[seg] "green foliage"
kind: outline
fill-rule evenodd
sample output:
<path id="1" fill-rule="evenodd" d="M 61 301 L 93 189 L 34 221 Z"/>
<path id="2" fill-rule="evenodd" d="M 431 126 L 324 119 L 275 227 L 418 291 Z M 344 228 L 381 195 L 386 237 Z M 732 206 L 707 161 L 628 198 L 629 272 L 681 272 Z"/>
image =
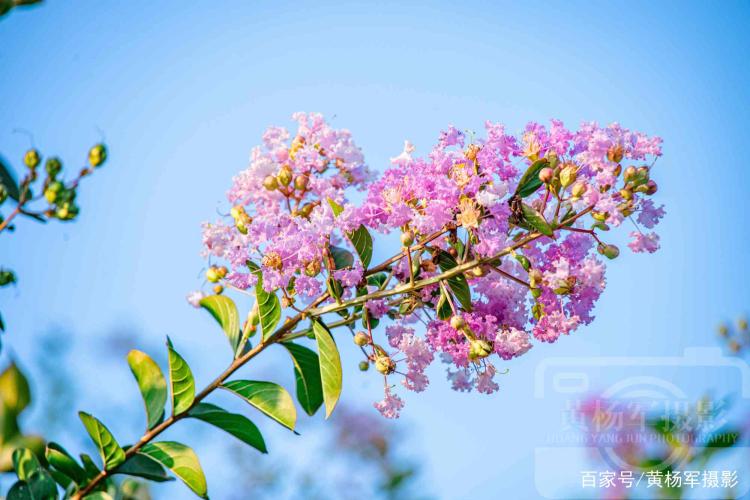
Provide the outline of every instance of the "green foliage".
<path id="1" fill-rule="evenodd" d="M 191 369 L 185 361 L 174 349 L 170 340 L 167 339 L 168 354 L 172 400 L 173 414 L 178 415 L 188 410 L 193 403 L 195 395 L 195 384 Z"/>
<path id="2" fill-rule="evenodd" d="M 549 165 L 549 162 L 545 157 L 532 163 L 523 175 L 519 182 L 515 195 L 524 198 L 529 196 L 535 192 L 542 185 L 542 181 L 539 178 L 539 174 L 541 170 Z"/>
<path id="3" fill-rule="evenodd" d="M 63 447 L 56 443 L 51 442 L 47 444 L 45 456 L 47 461 L 52 468 L 63 474 L 77 484 L 81 484 L 85 480 L 86 474 L 84 470 L 75 460 Z"/>
<path id="4" fill-rule="evenodd" d="M 235 303 L 228 297 L 221 295 L 212 295 L 202 299 L 199 304 L 210 313 L 221 326 L 231 346 L 233 353 L 237 352 L 241 335 L 239 321 L 239 315 Z"/>
<path id="5" fill-rule="evenodd" d="M 331 245 L 329 249 L 334 262 L 334 266 L 336 270 L 349 268 L 353 266 L 354 262 L 354 258 L 352 254 L 347 250 L 343 248 Z"/>
<path id="6" fill-rule="evenodd" d="M 147 417 L 147 428 L 151 429 L 163 420 L 164 414 L 164 409 L 167 398 L 167 383 L 161 370 L 155 361 L 145 353 L 137 350 L 131 350 L 127 357 L 130 368 L 137 381 L 145 406 Z"/>
<path id="7" fill-rule="evenodd" d="M 159 463 L 170 470 L 190 488 L 194 493 L 203 498 L 207 498 L 207 487 L 206 480 L 199 461 L 194 451 L 190 448 L 180 443 L 164 441 L 166 442 L 155 442 L 146 444 L 140 449 L 139 453 Z"/>
<path id="8" fill-rule="evenodd" d="M 282 387 L 275 383 L 262 381 L 240 380 L 223 383 L 221 387 L 238 395 L 259 410 L 289 429 L 293 431 L 296 423 L 296 409 L 292 399 L 288 392 Z"/>
<path id="9" fill-rule="evenodd" d="M 554 237 L 554 231 L 541 213 L 529 205 L 523 203 L 521 206 L 525 222 L 529 224 L 534 229 L 542 234 L 550 237 Z"/>
<path id="10" fill-rule="evenodd" d="M 15 201 L 19 201 L 20 193 L 18 185 L 12 172 L 1 157 L 0 160 L 0 183 L 4 186 L 5 190 L 10 198 Z M 0 15 L 2 15 L 1 8 L 0 6 Z"/>
<path id="11" fill-rule="evenodd" d="M 311 416 L 314 415 L 323 403 L 323 392 L 319 359 L 317 354 L 313 351 L 303 346 L 289 342 L 285 342 L 281 344 L 287 349 L 294 363 L 294 371 L 296 383 L 296 392 L 298 401 L 306 413 Z"/>
<path id="12" fill-rule="evenodd" d="M 92 440 L 98 449 L 101 457 L 104 469 L 107 470 L 113 469 L 125 461 L 125 453 L 109 430 L 96 418 L 84 412 L 79 412 L 79 416 Z"/>
<path id="13" fill-rule="evenodd" d="M 158 462 L 144 454 L 136 453 L 130 457 L 113 471 L 114 474 L 124 474 L 139 477 L 156 482 L 165 482 L 175 480 L 169 476 L 162 465 Z"/>
<path id="14" fill-rule="evenodd" d="M 465 311 L 471 312 L 472 308 L 471 299 L 471 291 L 468 282 L 463 274 L 457 274 L 447 280 L 449 287 Z M 449 271 L 457 266 L 457 261 L 447 252 L 443 250 L 439 250 L 438 259 L 438 265 L 443 272 Z"/>
<path id="15" fill-rule="evenodd" d="M 314 335 L 318 346 L 320 370 L 320 375 L 322 386 L 323 397 L 326 409 L 326 419 L 330 416 L 334 409 L 339 399 L 342 388 L 342 370 L 340 356 L 334 340 L 329 330 L 320 320 L 314 319 L 312 323 Z"/>
<path id="16" fill-rule="evenodd" d="M 281 305 L 275 292 L 267 292 L 263 287 L 262 275 L 258 266 L 251 261 L 247 262 L 248 267 L 257 277 L 257 281 L 255 289 L 257 302 L 259 310 L 259 320 L 261 327 L 263 341 L 265 341 L 269 339 L 281 318 Z"/>
<path id="17" fill-rule="evenodd" d="M 27 448 L 33 451 L 37 456 L 42 457 L 44 452 L 44 440 L 38 436 L 23 434 L 20 427 L 19 418 L 31 401 L 31 395 L 28 380 L 15 363 L 11 363 L 0 375 L 0 472 L 6 472 L 12 470 L 12 453 L 18 448 Z"/>
<path id="18" fill-rule="evenodd" d="M 263 453 L 268 453 L 265 442 L 260 431 L 254 423 L 243 415 L 231 413 L 215 405 L 207 403 L 200 403 L 190 410 L 189 416 L 208 423 L 217 427 L 223 430 Z"/>

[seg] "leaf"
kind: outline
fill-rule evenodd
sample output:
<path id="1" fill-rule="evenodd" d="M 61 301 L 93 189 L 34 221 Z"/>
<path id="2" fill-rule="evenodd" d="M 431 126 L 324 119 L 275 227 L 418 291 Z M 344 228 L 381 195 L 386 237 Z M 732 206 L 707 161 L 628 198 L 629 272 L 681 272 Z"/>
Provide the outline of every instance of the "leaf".
<path id="1" fill-rule="evenodd" d="M 447 320 L 452 316 L 452 312 L 448 298 L 441 286 L 440 291 L 440 297 L 436 306 L 436 310 L 438 318 L 442 320 Z"/>
<path id="2" fill-rule="evenodd" d="M 170 477 L 160 463 L 149 457 L 140 453 L 136 453 L 113 471 L 113 474 L 124 474 L 139 477 L 156 482 L 162 482 L 171 481 L 175 478 Z"/>
<path id="3" fill-rule="evenodd" d="M 373 250 L 373 241 L 371 235 L 364 225 L 360 225 L 357 230 L 347 233 L 348 238 L 356 250 L 362 263 L 363 268 L 367 269 L 371 261 Z"/>
<path id="4" fill-rule="evenodd" d="M 522 209 L 524 219 L 530 226 L 546 236 L 554 237 L 554 233 L 551 227 L 540 212 L 523 202 Z"/>
<path id="5" fill-rule="evenodd" d="M 195 384 L 192 372 L 189 366 L 185 361 L 174 349 L 171 342 L 168 337 L 167 342 L 172 400 L 173 414 L 176 415 L 182 413 L 190 408 L 194 400 L 195 394 Z"/>
<path id="6" fill-rule="evenodd" d="M 80 456 L 86 475 L 87 479 L 92 479 L 100 473 L 99 469 L 91 458 L 88 454 L 82 453 Z"/>
<path id="7" fill-rule="evenodd" d="M 13 451 L 12 457 L 14 469 L 19 479 L 24 481 L 28 481 L 31 475 L 42 468 L 39 461 L 32 451 L 27 448 L 18 448 Z"/>
<path id="8" fill-rule="evenodd" d="M 527 197 L 534 193 L 542 184 L 542 182 L 539 178 L 539 173 L 543 168 L 547 167 L 549 163 L 547 159 L 543 158 L 532 163 L 523 175 L 514 194 L 523 198 Z"/>
<path id="9" fill-rule="evenodd" d="M 296 392 L 298 401 L 308 415 L 313 416 L 316 412 L 323 402 L 323 393 L 318 355 L 313 351 L 303 346 L 289 342 L 281 343 L 287 350 L 291 356 L 294 364 L 294 370 L 296 382 Z"/>
<path id="10" fill-rule="evenodd" d="M 83 423 L 87 431 L 97 447 L 101 456 L 104 468 L 108 470 L 118 466 L 125 460 L 125 453 L 108 429 L 96 418 L 84 412 L 79 412 L 79 416 Z"/>
<path id="11" fill-rule="evenodd" d="M 335 270 L 343 269 L 352 267 L 354 263 L 354 258 L 352 254 L 347 250 L 343 248 L 331 245 L 329 249 L 334 262 Z"/>
<path id="12" fill-rule="evenodd" d="M 236 305 L 231 299 L 223 295 L 212 295 L 201 299 L 200 305 L 208 311 L 213 316 L 223 329 L 233 351 L 237 353 L 240 336 L 239 316 Z"/>
<path id="13" fill-rule="evenodd" d="M 344 207 L 339 204 L 329 197 L 327 199 L 330 206 L 331 206 L 334 217 L 338 217 L 343 211 Z"/>
<path id="14" fill-rule="evenodd" d="M 263 453 L 267 453 L 266 445 L 261 433 L 255 424 L 245 416 L 239 414 L 231 413 L 215 405 L 207 403 L 199 403 L 190 412 L 188 416 L 201 420 L 217 427 L 223 430 L 249 445 L 257 449 Z"/>
<path id="15" fill-rule="evenodd" d="M 166 442 L 160 442 L 148 443 L 142 447 L 139 453 L 148 457 L 156 461 L 173 472 L 179 478 L 194 492 L 199 496 L 203 498 L 207 498 L 207 489 L 206 480 L 199 461 L 194 451 L 190 448 L 180 443 L 164 441 Z"/>
<path id="16" fill-rule="evenodd" d="M 7 496 L 7 500 L 48 500 L 57 498 L 57 488 L 56 484 L 48 472 L 42 468 L 33 472 L 27 479 L 16 482 L 11 488 Z"/>
<path id="17" fill-rule="evenodd" d="M 28 381 L 24 375 L 19 369 L 15 363 L 11 363 L 0 375 L 0 399 L 2 399 L 5 409 L 14 415 L 18 415 L 27 407 L 31 400 L 31 395 Z"/>
<path id="18" fill-rule="evenodd" d="M 471 295 L 471 291 L 468 282 L 463 274 L 459 274 L 447 279 L 448 285 L 466 312 L 471 312 L 472 308 Z M 443 250 L 440 250 L 438 261 L 439 266 L 443 272 L 449 271 L 458 265 L 456 261 L 450 254 Z"/>
<path id="19" fill-rule="evenodd" d="M 147 428 L 151 429 L 163 419 L 164 413 L 164 409 L 167 399 L 167 383 L 161 370 L 154 360 L 146 354 L 137 350 L 131 350 L 127 357 L 130 368 L 137 381 L 144 403 L 147 415 Z"/>
<path id="20" fill-rule="evenodd" d="M 323 397 L 326 409 L 326 419 L 330 416 L 334 409 L 339 399 L 342 388 L 342 370 L 340 356 L 334 340 L 326 326 L 320 320 L 314 319 L 312 324 L 318 348 L 320 369 Z"/>
<path id="21" fill-rule="evenodd" d="M 244 399 L 249 403 L 270 417 L 291 430 L 294 430 L 296 419 L 296 410 L 292 399 L 288 392 L 282 387 L 277 384 L 263 381 L 235 380 L 221 385 L 220 387 L 235 393 Z"/>
<path id="22" fill-rule="evenodd" d="M 5 188 L 7 192 L 9 197 L 15 201 L 19 201 L 20 195 L 19 189 L 14 177 L 12 173 L 8 167 L 5 163 L 3 159 L 0 158 L 0 182 Z"/>
<path id="23" fill-rule="evenodd" d="M 84 470 L 64 448 L 58 444 L 53 442 L 48 442 L 45 453 L 45 457 L 50 465 L 77 483 L 84 482 L 86 474 Z"/>
<path id="24" fill-rule="evenodd" d="M 248 260 L 247 264 L 251 271 L 257 276 L 256 291 L 256 298 L 259 309 L 259 316 L 262 333 L 262 337 L 265 342 L 273 333 L 276 326 L 281 318 L 281 306 L 278 298 L 275 292 L 267 292 L 263 287 L 263 281 L 261 272 L 257 265 Z"/>

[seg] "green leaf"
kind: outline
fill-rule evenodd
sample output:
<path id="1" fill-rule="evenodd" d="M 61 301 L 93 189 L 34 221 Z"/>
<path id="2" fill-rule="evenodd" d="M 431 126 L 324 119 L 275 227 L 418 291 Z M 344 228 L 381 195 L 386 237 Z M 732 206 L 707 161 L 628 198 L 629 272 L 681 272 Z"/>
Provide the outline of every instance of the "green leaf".
<path id="1" fill-rule="evenodd" d="M 114 500 L 114 499 L 109 493 L 102 491 L 95 491 L 85 497 L 85 500 Z"/>
<path id="2" fill-rule="evenodd" d="M 118 466 L 125 460 L 125 453 L 109 430 L 96 418 L 84 412 L 79 412 L 79 416 L 91 438 L 94 442 L 98 449 L 105 469 L 108 470 Z"/>
<path id="3" fill-rule="evenodd" d="M 50 441 L 47 445 L 45 455 L 48 463 L 57 470 L 61 472 L 78 484 L 85 480 L 86 474 L 84 470 L 75 460 L 63 447 L 56 443 Z"/>
<path id="4" fill-rule="evenodd" d="M 112 474 L 124 474 L 143 478 L 151 481 L 158 482 L 172 481 L 174 478 L 170 477 L 160 463 L 149 457 L 140 453 L 136 453 L 115 469 Z"/>
<path id="5" fill-rule="evenodd" d="M 207 498 L 207 489 L 206 480 L 197 456 L 192 449 L 180 443 L 179 442 L 160 442 L 148 443 L 142 447 L 139 453 L 148 457 L 158 462 L 173 472 L 179 478 L 194 492 L 199 496 L 203 498 Z"/>
<path id="6" fill-rule="evenodd" d="M 282 387 L 277 384 L 263 381 L 235 380 L 221 385 L 221 387 L 238 395 L 244 399 L 253 406 L 289 429 L 294 430 L 296 419 L 296 409 L 292 399 L 288 392 Z"/>
<path id="7" fill-rule="evenodd" d="M 86 476 L 89 480 L 95 477 L 100 473 L 99 469 L 92 459 L 88 454 L 82 453 L 80 455 L 81 461 L 83 465 Z"/>
<path id="8" fill-rule="evenodd" d="M 524 219 L 530 226 L 546 236 L 553 237 L 554 233 L 548 222 L 546 221 L 541 213 L 529 205 L 522 203 L 522 210 Z"/>
<path id="9" fill-rule="evenodd" d="M 320 366 L 318 355 L 313 351 L 303 346 L 289 342 L 281 343 L 287 350 L 291 356 L 294 364 L 294 370 L 296 382 L 296 392 L 298 401 L 307 414 L 311 416 L 314 415 L 323 402 L 323 392 L 321 378 Z"/>
<path id="10" fill-rule="evenodd" d="M 42 468 L 33 472 L 27 479 L 16 482 L 11 488 L 7 496 L 7 500 L 48 500 L 57 498 L 57 487 L 55 482 L 47 471 Z"/>
<path id="11" fill-rule="evenodd" d="M 373 241 L 371 235 L 364 225 L 360 225 L 357 230 L 347 233 L 348 238 L 358 253 L 364 269 L 367 269 L 371 261 L 373 250 Z"/>
<path id="12" fill-rule="evenodd" d="M 239 347 L 240 334 L 239 315 L 235 303 L 229 298 L 223 295 L 212 295 L 201 299 L 200 305 L 208 311 L 213 316 L 223 329 L 233 351 L 236 353 Z"/>
<path id="13" fill-rule="evenodd" d="M 7 494 L 7 500 L 35 500 L 33 496 L 30 488 L 28 483 L 24 481 L 16 481 L 11 487 Z"/>
<path id="14" fill-rule="evenodd" d="M 334 217 L 337 217 L 343 212 L 344 208 L 332 199 L 329 196 L 327 199 L 330 206 L 331 206 Z"/>
<path id="15" fill-rule="evenodd" d="M 167 383 L 161 370 L 155 361 L 145 353 L 137 350 L 131 350 L 127 356 L 127 360 L 132 372 L 136 379 L 144 402 L 147 415 L 147 428 L 150 429 L 162 421 L 164 414 L 164 409 L 167 399 Z"/>
<path id="16" fill-rule="evenodd" d="M 442 287 L 440 289 L 440 297 L 436 306 L 436 310 L 438 318 L 442 320 L 447 320 L 452 316 L 452 312 L 448 298 Z"/>
<path id="17" fill-rule="evenodd" d="M 449 287 L 460 303 L 465 311 L 471 312 L 472 308 L 471 295 L 471 291 L 468 282 L 462 273 L 452 277 L 447 280 Z M 443 272 L 449 271 L 457 266 L 457 262 L 450 254 L 443 250 L 440 250 L 438 261 L 439 266 Z"/>
<path id="18" fill-rule="evenodd" d="M 18 415 L 27 407 L 31 400 L 31 395 L 28 381 L 24 375 L 19 369 L 15 363 L 11 363 L 0 375 L 0 397 L 4 406 L 5 410 L 14 415 Z"/>
<path id="19" fill-rule="evenodd" d="M 12 457 L 14 469 L 17 475 L 20 480 L 28 481 L 31 475 L 42 468 L 37 458 L 32 451 L 26 448 L 18 448 L 13 451 Z"/>
<path id="20" fill-rule="evenodd" d="M 262 274 L 259 267 L 254 263 L 248 260 L 247 264 L 251 271 L 257 276 L 256 291 L 256 298 L 259 309 L 260 322 L 262 333 L 262 337 L 265 342 L 273 333 L 276 326 L 281 318 L 281 306 L 278 298 L 275 292 L 267 292 L 263 287 L 263 283 Z"/>
<path id="21" fill-rule="evenodd" d="M 354 258 L 352 254 L 347 250 L 343 248 L 331 245 L 329 248 L 334 262 L 335 270 L 343 269 L 352 267 L 354 263 Z"/>
<path id="22" fill-rule="evenodd" d="M 19 188 L 11 171 L 7 165 L 5 164 L 4 160 L 0 158 L 0 182 L 5 188 L 7 192 L 9 197 L 15 201 L 19 201 L 20 195 Z"/>
<path id="23" fill-rule="evenodd" d="M 172 399 L 173 414 L 177 415 L 189 409 L 194 400 L 195 394 L 195 384 L 192 372 L 189 366 L 185 361 L 174 349 L 171 342 L 168 337 L 167 341 Z"/>
<path id="24" fill-rule="evenodd" d="M 542 182 L 539 178 L 539 173 L 543 168 L 547 167 L 549 163 L 547 159 L 543 158 L 532 163 L 526 171 L 519 182 L 515 195 L 519 196 L 523 198 L 527 197 L 534 193 L 542 184 Z"/>
<path id="25" fill-rule="evenodd" d="M 217 427 L 223 430 L 262 452 L 267 453 L 266 445 L 261 433 L 255 424 L 245 416 L 229 412 L 215 405 L 207 403 L 200 403 L 190 410 L 189 416 L 201 420 Z"/>
<path id="26" fill-rule="evenodd" d="M 324 402 L 326 409 L 326 419 L 330 416 L 334 409 L 339 399 L 342 388 L 342 370 L 340 356 L 334 340 L 327 327 L 319 320 L 313 320 L 312 324 L 318 348 L 319 356 L 320 372 Z"/>

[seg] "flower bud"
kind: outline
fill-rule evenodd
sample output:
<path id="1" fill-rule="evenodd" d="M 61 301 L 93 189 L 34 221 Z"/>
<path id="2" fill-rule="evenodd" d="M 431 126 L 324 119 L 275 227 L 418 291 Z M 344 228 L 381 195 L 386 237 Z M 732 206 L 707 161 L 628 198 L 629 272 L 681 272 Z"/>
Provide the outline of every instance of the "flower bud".
<path id="1" fill-rule="evenodd" d="M 362 347 L 368 345 L 370 341 L 368 334 L 362 331 L 359 331 L 354 335 L 353 340 L 356 345 Z"/>
<path id="2" fill-rule="evenodd" d="M 539 269 L 532 269 L 529 273 L 529 282 L 531 288 L 539 288 L 541 284 L 543 278 L 542 273 Z"/>
<path id="3" fill-rule="evenodd" d="M 558 295 L 566 295 L 571 293 L 572 288 L 567 280 L 559 279 L 554 282 L 553 287 L 553 292 Z"/>
<path id="4" fill-rule="evenodd" d="M 622 166 L 619 164 L 617 164 L 615 168 L 613 170 L 613 174 L 616 178 L 617 177 L 622 173 Z"/>
<path id="5" fill-rule="evenodd" d="M 224 289 L 223 285 L 217 284 L 213 287 L 214 294 L 219 295 L 223 293 Z"/>
<path id="6" fill-rule="evenodd" d="M 451 317 L 450 322 L 451 327 L 455 329 L 456 330 L 461 330 L 466 327 L 466 322 L 463 317 L 457 314 Z"/>
<path id="7" fill-rule="evenodd" d="M 94 146 L 90 149 L 88 158 L 89 164 L 93 167 L 99 167 L 106 161 L 107 157 L 107 150 L 104 144 L 101 143 Z"/>
<path id="8" fill-rule="evenodd" d="M 740 318 L 737 323 L 738 327 L 739 330 L 745 332 L 748 328 L 748 320 L 745 318 Z"/>
<path id="9" fill-rule="evenodd" d="M 45 165 L 45 169 L 49 177 L 53 178 L 60 172 L 62 168 L 62 164 L 59 158 L 53 157 L 46 160 Z"/>
<path id="10" fill-rule="evenodd" d="M 34 148 L 27 150 L 23 159 L 24 163 L 30 170 L 34 170 L 38 166 L 40 162 L 40 156 L 38 150 Z"/>
<path id="11" fill-rule="evenodd" d="M 64 188 L 63 184 L 59 181 L 51 182 L 44 192 L 44 195 L 49 204 L 53 204 L 57 199 L 59 194 Z"/>
<path id="12" fill-rule="evenodd" d="M 213 266 L 210 266 L 206 272 L 206 278 L 208 282 L 214 283 L 218 282 L 221 278 L 221 277 L 217 268 Z"/>
<path id="13" fill-rule="evenodd" d="M 607 153 L 608 160 L 615 163 L 619 163 L 623 158 L 624 154 L 624 150 L 622 145 L 618 144 L 610 147 Z"/>
<path id="14" fill-rule="evenodd" d="M 384 375 L 388 375 L 394 372 L 396 368 L 396 364 L 389 356 L 385 355 L 379 355 L 375 360 L 375 367 L 377 371 Z"/>
<path id="15" fill-rule="evenodd" d="M 305 264 L 304 272 L 306 276 L 310 277 L 314 277 L 318 275 L 321 271 L 321 265 L 319 261 L 315 260 L 316 261 L 311 261 Z"/>
<path id="16" fill-rule="evenodd" d="M 279 173 L 276 177 L 278 183 L 284 186 L 288 186 L 292 182 L 293 178 L 293 173 L 291 169 L 288 165 L 283 165 Z"/>
<path id="17" fill-rule="evenodd" d="M 624 171 L 624 178 L 625 182 L 629 182 L 635 179 L 637 172 L 635 167 L 631 165 L 627 167 Z"/>
<path id="18" fill-rule="evenodd" d="M 414 240 L 414 233 L 411 231 L 406 231 L 401 234 L 400 240 L 401 239 L 402 246 L 407 247 L 411 246 Z"/>
<path id="19" fill-rule="evenodd" d="M 245 212 L 245 211 L 244 207 L 240 205 L 235 205 L 237 206 L 233 206 L 230 210 L 230 214 L 233 219 L 238 220 Z"/>
<path id="20" fill-rule="evenodd" d="M 620 195 L 623 199 L 627 200 L 631 200 L 633 197 L 633 192 L 629 189 L 624 188 L 619 191 Z"/>
<path id="21" fill-rule="evenodd" d="M 520 263 L 524 270 L 528 271 L 531 267 L 531 264 L 528 258 L 523 255 L 519 254 L 515 254 L 515 259 Z"/>
<path id="22" fill-rule="evenodd" d="M 722 324 L 718 328 L 718 332 L 720 336 L 724 337 L 728 337 L 729 333 L 729 330 L 727 326 Z"/>
<path id="23" fill-rule="evenodd" d="M 601 222 L 605 222 L 609 216 L 610 215 L 606 212 L 601 212 L 593 211 L 591 212 L 592 218 L 593 218 L 597 221 Z"/>
<path id="24" fill-rule="evenodd" d="M 295 188 L 301 191 L 304 191 L 307 187 L 309 181 L 309 177 L 306 175 L 299 175 L 294 179 L 294 184 Z"/>
<path id="25" fill-rule="evenodd" d="M 481 339 L 475 339 L 470 341 L 469 359 L 473 360 L 485 358 L 491 354 L 493 350 L 493 344 L 487 340 Z"/>
<path id="26" fill-rule="evenodd" d="M 539 179 L 542 183 L 547 184 L 551 182 L 554 177 L 554 172 L 552 168 L 546 167 L 541 169 L 538 175 Z"/>
<path id="27" fill-rule="evenodd" d="M 575 183 L 574 183 L 571 189 L 571 193 L 573 197 L 578 198 L 582 197 L 585 193 L 587 189 L 587 185 L 583 182 L 579 181 Z"/>
<path id="28" fill-rule="evenodd" d="M 603 255 L 609 259 L 614 259 L 618 257 L 620 252 L 618 247 L 614 245 L 610 244 L 604 245 L 606 244 L 599 244 L 597 249 L 599 253 Z"/>
<path id="29" fill-rule="evenodd" d="M 315 205 L 311 203 L 307 203 L 301 207 L 299 213 L 302 217 L 309 217 Z"/>
<path id="30" fill-rule="evenodd" d="M 573 164 L 568 164 L 560 171 L 560 182 L 562 187 L 565 188 L 567 187 L 576 181 L 578 168 Z"/>
<path id="31" fill-rule="evenodd" d="M 263 180 L 263 185 L 267 190 L 272 191 L 276 190 L 278 187 L 278 183 L 276 177 L 271 175 L 269 175 Z"/>
<path id="32" fill-rule="evenodd" d="M 370 365 L 369 362 L 365 361 L 361 361 L 358 366 L 360 371 L 364 371 L 362 372 L 368 371 Z"/>
<path id="33" fill-rule="evenodd" d="M 646 185 L 647 188 L 646 193 L 648 195 L 652 195 L 656 193 L 658 189 L 657 183 L 653 180 L 649 180 Z"/>
<path id="34" fill-rule="evenodd" d="M 469 271 L 470 276 L 478 278 L 481 277 L 485 276 L 487 274 L 485 270 L 482 266 L 476 266 Z"/>
<path id="35" fill-rule="evenodd" d="M 228 272 L 228 271 L 227 267 L 223 266 L 222 266 L 217 269 L 217 273 L 220 278 L 225 278 Z"/>

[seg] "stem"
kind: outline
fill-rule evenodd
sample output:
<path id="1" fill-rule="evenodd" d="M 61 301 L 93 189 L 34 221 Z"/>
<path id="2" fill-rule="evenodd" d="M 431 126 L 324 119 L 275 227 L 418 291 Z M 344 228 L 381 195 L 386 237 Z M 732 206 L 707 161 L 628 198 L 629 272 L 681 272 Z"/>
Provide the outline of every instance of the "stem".
<path id="1" fill-rule="evenodd" d="M 0 232 L 1 232 L 7 228 L 10 223 L 17 215 L 21 213 L 22 205 L 19 203 L 13 211 L 1 222 L 0 223 Z"/>
<path id="2" fill-rule="evenodd" d="M 309 317 L 317 317 L 376 299 L 417 290 L 461 274 L 474 267 L 488 263 L 506 255 L 519 248 L 541 237 L 541 233 L 533 232 L 495 255 L 488 258 L 471 260 L 433 277 L 395 287 L 389 290 L 379 290 L 367 295 L 354 298 L 348 301 L 323 307 L 317 307 L 329 297 L 328 293 L 324 293 L 316 299 L 301 312 L 290 318 L 266 340 L 262 342 L 241 356 L 233 360 L 227 368 L 201 391 L 196 396 L 190 407 L 182 413 L 171 416 L 146 433 L 132 446 L 125 453 L 126 460 L 134 455 L 147 444 L 181 419 L 188 417 L 190 410 L 223 384 L 223 382 L 249 361 L 255 357 L 268 347 L 283 340 L 290 340 L 306 334 L 308 332 L 296 332 L 286 337 L 283 336 L 292 330 L 303 320 Z M 72 500 L 80 500 L 95 489 L 99 484 L 114 472 L 117 468 L 110 470 L 103 470 L 88 483 L 72 496 Z M 389 265 L 404 257 L 403 252 L 400 253 L 368 271 L 368 275 L 387 269 Z M 429 242 L 442 235 L 445 231 L 440 231 L 429 236 L 412 249 L 421 249 Z M 565 222 L 572 222 L 594 208 L 591 206 Z M 340 324 L 347 324 L 347 320 Z"/>

